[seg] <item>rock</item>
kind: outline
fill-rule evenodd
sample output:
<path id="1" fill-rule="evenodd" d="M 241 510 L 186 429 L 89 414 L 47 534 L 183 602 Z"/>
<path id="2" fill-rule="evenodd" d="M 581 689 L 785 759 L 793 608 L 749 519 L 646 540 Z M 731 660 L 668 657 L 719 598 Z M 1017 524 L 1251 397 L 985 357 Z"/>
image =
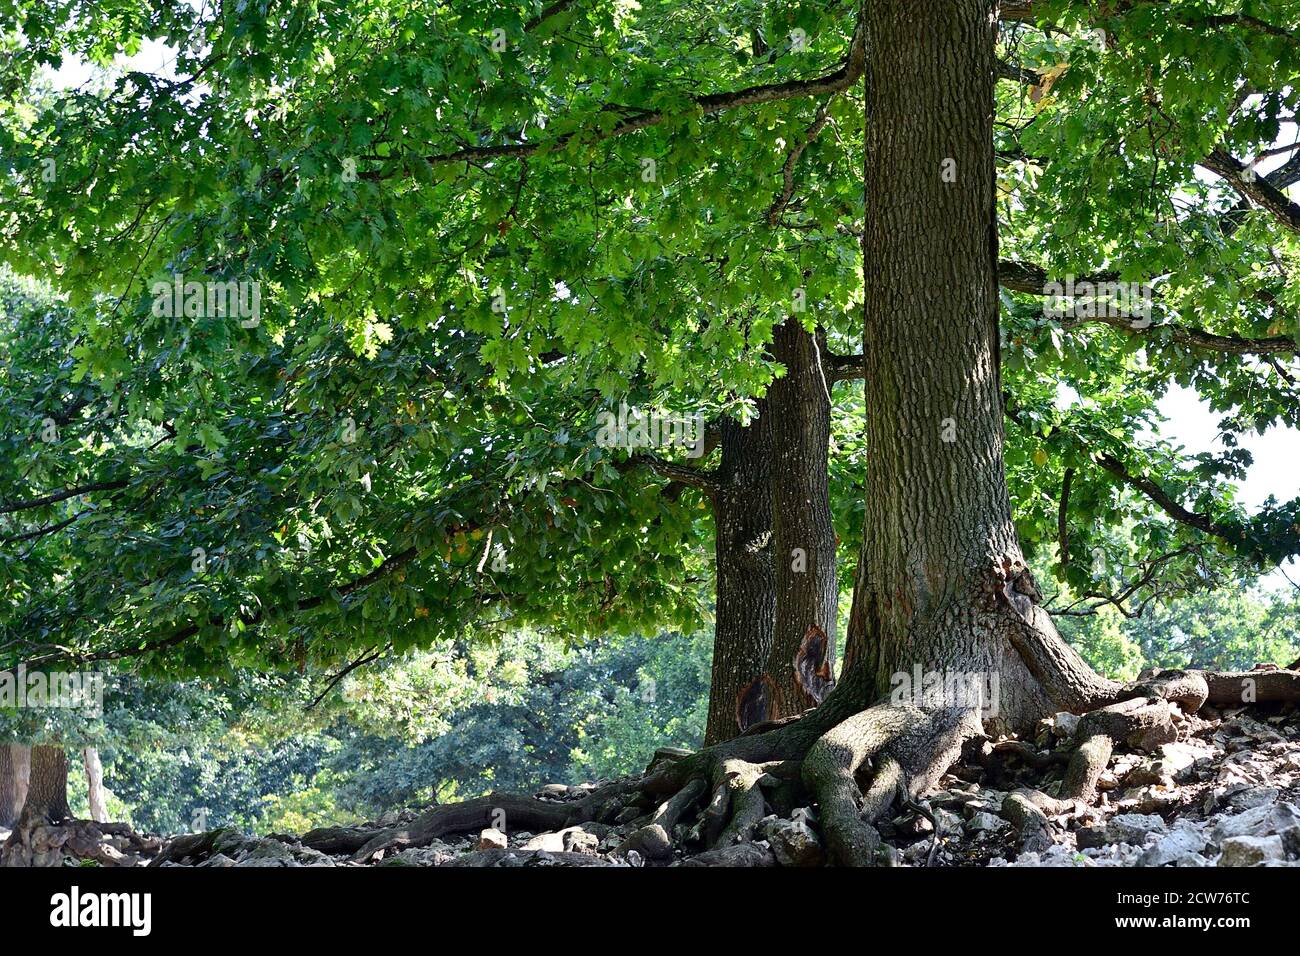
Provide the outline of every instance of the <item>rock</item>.
<path id="1" fill-rule="evenodd" d="M 495 828 L 488 828 L 481 831 L 479 841 L 477 847 L 478 850 L 504 849 L 508 846 L 508 840 L 505 834 Z"/>
<path id="2" fill-rule="evenodd" d="M 1162 745 L 1160 761 L 1173 775 L 1177 776 L 1194 767 L 1198 760 L 1206 759 L 1213 756 L 1213 749 L 1200 743 L 1184 742 L 1174 742 Z"/>
<path id="3" fill-rule="evenodd" d="M 1009 824 L 999 816 L 987 811 L 978 811 L 966 823 L 965 828 L 967 832 L 976 833 L 984 832 L 993 833 L 1010 826 Z"/>
<path id="4" fill-rule="evenodd" d="M 821 866 L 825 860 L 824 850 L 817 835 L 805 821 L 782 820 L 778 818 L 762 829 L 762 834 L 768 843 L 780 866 L 803 867 L 812 867 Z"/>
<path id="5" fill-rule="evenodd" d="M 1214 825 L 1211 839 L 1220 844 L 1240 836 L 1264 837 L 1277 835 L 1292 853 L 1300 854 L 1300 809 L 1292 804 L 1283 802 L 1258 806 L 1232 816 L 1222 817 Z"/>
<path id="6" fill-rule="evenodd" d="M 1116 844 L 1131 844 L 1142 846 L 1150 835 L 1166 833 L 1167 827 L 1163 819 L 1158 816 L 1143 814 L 1117 814 L 1104 824 L 1082 828 L 1075 833 L 1079 848 L 1096 848 Z"/>
<path id="7" fill-rule="evenodd" d="M 1197 857 L 1201 866 L 1206 862 L 1199 854 L 1207 847 L 1209 841 L 1203 833 L 1189 825 L 1180 824 L 1170 833 L 1161 837 L 1144 851 L 1139 860 L 1139 866 L 1150 867 L 1163 866 L 1168 864 L 1185 865 L 1190 858 Z"/>
<path id="8" fill-rule="evenodd" d="M 1285 860 L 1285 852 L 1281 837 L 1274 835 L 1264 837 L 1248 836 L 1229 837 L 1222 844 L 1218 865 L 1223 867 L 1238 866 L 1253 866 L 1269 861 Z"/>
<path id="9" fill-rule="evenodd" d="M 597 855 L 600 839 L 597 834 L 587 832 L 580 828 L 574 828 L 563 834 L 562 849 L 565 852 L 593 855 Z"/>
<path id="10" fill-rule="evenodd" d="M 673 854 L 672 840 L 661 824 L 651 824 L 635 831 L 621 844 L 615 852 L 620 855 L 629 855 L 634 852 L 648 860 L 663 861 L 671 859 Z"/>
<path id="11" fill-rule="evenodd" d="M 566 851 L 595 853 L 600 841 L 599 835 L 593 832 L 589 832 L 582 826 L 572 826 L 559 831 L 538 834 L 522 844 L 519 849 L 526 851 L 541 850 L 549 852 L 562 852 Z"/>
<path id="12" fill-rule="evenodd" d="M 1150 786 L 1124 792 L 1123 796 L 1114 806 L 1127 812 L 1142 815 L 1157 815 L 1181 803 L 1181 798 L 1176 788 L 1160 786 Z"/>
<path id="13" fill-rule="evenodd" d="M 764 842 L 756 843 L 740 843 L 730 846 L 710 850 L 683 861 L 680 865 L 692 867 L 768 867 L 775 866 L 777 861 L 770 847 Z"/>
<path id="14" fill-rule="evenodd" d="M 956 813 L 940 808 L 935 808 L 933 811 L 938 828 L 941 835 L 951 835 L 960 833 L 962 826 L 962 820 Z"/>
<path id="15" fill-rule="evenodd" d="M 1149 786 L 1173 787 L 1174 783 L 1172 774 L 1162 764 L 1159 760 L 1142 761 L 1125 775 L 1122 782 L 1125 787 L 1138 788 Z"/>
<path id="16" fill-rule="evenodd" d="M 1271 804 L 1275 802 L 1280 794 L 1279 788 L 1271 786 L 1261 786 L 1239 791 L 1227 799 L 1227 805 L 1234 810 L 1246 810 Z"/>
<path id="17" fill-rule="evenodd" d="M 445 844 L 435 840 L 429 847 L 409 848 L 384 861 L 386 864 L 420 866 L 438 866 L 446 864 L 456 858 L 456 854 Z"/>
<path id="18" fill-rule="evenodd" d="M 1130 735 L 1128 739 L 1128 744 L 1136 749 L 1148 752 L 1158 751 L 1162 746 L 1178 741 L 1178 732 L 1172 721 L 1144 728 Z"/>
<path id="19" fill-rule="evenodd" d="M 221 868 L 232 867 L 236 865 L 234 860 L 222 853 L 215 853 L 203 862 L 198 864 L 198 867 L 208 867 Z"/>
<path id="20" fill-rule="evenodd" d="M 1118 814 L 1105 823 L 1107 832 L 1112 838 L 1111 842 L 1141 844 L 1145 842 L 1148 835 L 1167 833 L 1167 826 L 1162 818 L 1153 814 L 1138 814 Z"/>
<path id="21" fill-rule="evenodd" d="M 1073 737 L 1078 727 L 1080 716 L 1066 712 L 1058 712 L 1052 719 L 1053 732 L 1060 738 L 1068 738 Z"/>

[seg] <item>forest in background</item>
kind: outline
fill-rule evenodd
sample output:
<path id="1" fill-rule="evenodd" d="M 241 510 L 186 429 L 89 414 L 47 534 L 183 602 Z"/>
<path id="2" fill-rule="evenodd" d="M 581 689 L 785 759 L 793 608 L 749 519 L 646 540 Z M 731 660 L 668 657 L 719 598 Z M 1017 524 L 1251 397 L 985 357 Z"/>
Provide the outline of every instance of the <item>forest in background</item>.
<path id="1" fill-rule="evenodd" d="M 142 831 L 173 834 L 230 826 L 257 833 L 303 833 L 314 828 L 379 819 L 390 813 L 504 790 L 524 791 L 549 783 L 575 784 L 641 772 L 661 746 L 694 749 L 702 743 L 708 704 L 710 633 L 613 637 L 567 648 L 557 637 L 515 632 L 489 643 L 456 642 L 397 661 L 386 661 L 344 681 L 316 704 L 322 680 L 296 675 L 269 676 L 241 670 L 222 680 L 162 684 L 111 676 L 104 719 L 72 726 L 71 742 L 97 746 L 103 765 L 108 819 L 128 822 Z M 1300 597 L 1294 588 L 1260 589 L 1244 585 L 1151 605 L 1140 617 L 1128 618 L 1112 607 L 1063 621 L 1062 632 L 1101 673 L 1129 681 L 1148 668 L 1250 669 L 1256 662 L 1300 657 Z M 85 771 L 76 756 L 70 761 L 69 796 L 76 816 L 89 817 Z M 22 725 L 0 714 L 0 725 L 11 734 Z"/>

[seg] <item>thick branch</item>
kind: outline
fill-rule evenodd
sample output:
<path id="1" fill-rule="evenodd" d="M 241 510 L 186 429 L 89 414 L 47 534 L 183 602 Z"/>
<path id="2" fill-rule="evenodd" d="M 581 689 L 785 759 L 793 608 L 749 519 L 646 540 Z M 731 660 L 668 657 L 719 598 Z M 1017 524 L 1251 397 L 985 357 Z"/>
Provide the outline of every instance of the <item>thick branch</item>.
<path id="1" fill-rule="evenodd" d="M 1274 336 L 1255 338 L 1217 334 L 1177 323 L 1135 325 L 1130 317 L 1098 315 L 1085 317 L 1070 318 L 1060 323 L 1063 329 L 1068 330 L 1091 324 L 1103 324 L 1132 335 L 1148 334 L 1158 329 L 1166 330 L 1178 344 L 1194 348 L 1243 355 L 1294 354 L 1299 350 L 1295 340 L 1287 336 Z M 1053 294 L 1046 270 L 1032 263 L 1004 260 L 998 266 L 999 285 L 1009 290 L 1035 295 Z M 1108 284 L 1120 281 L 1118 272 L 1106 271 L 1074 278 L 1076 283 Z"/>
<path id="2" fill-rule="evenodd" d="M 844 65 L 832 73 L 817 78 L 753 86 L 731 92 L 706 94 L 693 97 L 691 103 L 706 116 L 746 106 L 800 97 L 834 95 L 849 89 L 862 77 L 865 65 L 865 39 L 860 21 L 855 29 L 848 57 Z M 576 137 L 590 144 L 660 125 L 672 115 L 661 110 L 646 110 L 621 120 L 605 131 L 587 130 L 562 136 L 549 142 L 505 143 L 464 147 L 450 152 L 426 155 L 423 160 L 431 165 L 503 158 L 525 158 L 545 149 L 549 151 L 562 148 Z M 362 178 L 376 180 L 387 178 L 389 173 L 369 171 Z"/>
<path id="3" fill-rule="evenodd" d="M 1102 467 L 1128 485 L 1146 496 L 1172 518 L 1184 524 L 1233 543 L 1240 543 L 1243 536 L 1239 527 L 1220 524 L 1207 514 L 1187 510 L 1147 476 L 1133 474 L 1117 457 L 1107 453 L 1102 453 L 1095 458 Z"/>
<path id="4" fill-rule="evenodd" d="M 85 494 L 102 491 L 117 490 L 125 487 L 130 483 L 126 480 L 116 480 L 82 485 L 52 493 L 35 499 L 0 504 L 0 514 L 6 514 L 43 507 Z"/>
<path id="5" fill-rule="evenodd" d="M 1300 233 L 1300 205 L 1291 200 L 1266 177 L 1256 173 L 1220 146 L 1199 163 L 1203 167 L 1219 175 L 1237 192 L 1271 214 L 1276 220 L 1291 231 Z"/>

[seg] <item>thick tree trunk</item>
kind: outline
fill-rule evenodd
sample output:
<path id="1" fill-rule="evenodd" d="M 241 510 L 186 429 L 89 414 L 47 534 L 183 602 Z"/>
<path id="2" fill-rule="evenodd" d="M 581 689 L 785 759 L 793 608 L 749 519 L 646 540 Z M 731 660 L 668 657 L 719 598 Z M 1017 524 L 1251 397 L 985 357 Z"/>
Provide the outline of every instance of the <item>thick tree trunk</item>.
<path id="1" fill-rule="evenodd" d="M 775 610 L 775 587 L 771 549 L 772 503 L 771 494 L 772 424 L 766 401 L 759 401 L 759 417 L 743 428 L 733 420 L 724 419 L 721 428 L 721 459 L 713 501 L 715 528 L 716 584 L 715 631 L 706 745 L 730 739 L 756 720 L 752 715 L 765 713 L 765 687 L 761 677 L 770 650 Z"/>
<path id="2" fill-rule="evenodd" d="M 0 827 L 11 828 L 16 824 L 26 799 L 30 772 L 30 748 L 20 744 L 2 744 L 0 748 Z"/>
<path id="3" fill-rule="evenodd" d="M 68 760 L 63 747 L 38 745 L 32 748 L 29 789 L 21 817 L 21 822 L 31 824 L 39 821 L 58 823 L 71 818 L 67 795 Z"/>
<path id="4" fill-rule="evenodd" d="M 87 746 L 83 751 L 83 761 L 88 787 L 88 799 L 90 819 L 96 822 L 103 823 L 108 822 L 108 816 L 106 806 L 106 796 L 103 780 L 103 768 L 97 748 Z"/>
<path id="5" fill-rule="evenodd" d="M 836 541 L 829 500 L 830 386 L 816 339 L 793 317 L 775 329 L 771 355 L 787 369 L 783 377 L 774 380 L 767 398 L 772 415 L 775 452 L 772 477 L 773 532 L 776 596 L 775 628 L 766 670 L 774 687 L 769 719 L 788 718 L 820 703 L 831 689 L 839 595 L 836 559 Z"/>
<path id="6" fill-rule="evenodd" d="M 1048 710 L 1046 699 L 1003 635 L 1015 601 L 1032 602 L 1032 590 L 1012 521 L 1003 463 L 1003 412 L 1000 377 L 993 148 L 994 23 L 987 0 L 960 0 L 923 6 L 901 0 L 872 1 L 868 10 L 866 217 L 863 245 L 866 293 L 864 339 L 868 461 L 864 542 L 850 628 L 858 628 L 863 654 L 853 661 L 878 698 L 905 684 L 896 675 L 938 674 L 997 680 L 994 717 L 1009 726 L 1023 726 Z"/>

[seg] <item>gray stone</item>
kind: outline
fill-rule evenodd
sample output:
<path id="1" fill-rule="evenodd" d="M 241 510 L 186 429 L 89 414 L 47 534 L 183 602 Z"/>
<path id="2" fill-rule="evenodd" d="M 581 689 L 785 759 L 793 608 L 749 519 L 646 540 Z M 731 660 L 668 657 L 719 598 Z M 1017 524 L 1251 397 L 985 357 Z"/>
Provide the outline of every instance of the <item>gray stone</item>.
<path id="1" fill-rule="evenodd" d="M 670 837 L 661 824 L 650 824 L 635 831 L 623 842 L 616 852 L 629 858 L 634 853 L 649 860 L 664 861 L 671 859 L 673 854 L 673 845 Z"/>
<path id="2" fill-rule="evenodd" d="M 1285 860 L 1285 852 L 1281 837 L 1273 835 L 1264 837 L 1248 836 L 1230 837 L 1223 842 L 1218 863 L 1220 867 L 1245 866 L 1253 866 L 1269 861 Z"/>
<path id="3" fill-rule="evenodd" d="M 1235 815 L 1221 818 L 1214 825 L 1213 838 L 1216 843 L 1240 836 L 1260 836 L 1279 835 L 1288 844 L 1300 850 L 1300 810 L 1288 802 L 1257 806 Z"/>
<path id="4" fill-rule="evenodd" d="M 1168 834 L 1159 838 L 1144 851 L 1139 861 L 1139 865 L 1152 867 L 1173 864 L 1181 866 L 1190 858 L 1196 856 L 1200 862 L 1193 865 L 1204 865 L 1205 861 L 1199 854 L 1207 847 L 1208 841 L 1204 834 L 1190 826 L 1180 825 Z"/>
<path id="5" fill-rule="evenodd" d="M 1080 718 L 1078 715 L 1066 712 L 1059 712 L 1053 718 L 1053 730 L 1056 735 L 1061 738 L 1068 738 L 1073 736 L 1077 730 Z"/>
<path id="6" fill-rule="evenodd" d="M 816 834 L 806 822 L 776 819 L 763 828 L 763 835 L 780 865 L 795 867 L 815 867 L 823 864 L 825 858 L 823 848 Z"/>
<path id="7" fill-rule="evenodd" d="M 1009 824 L 999 816 L 987 811 L 980 811 L 975 813 L 965 825 L 967 832 L 976 833 L 986 832 L 991 833 L 1007 828 Z"/>
<path id="8" fill-rule="evenodd" d="M 1095 848 L 1116 844 L 1132 844 L 1140 846 L 1145 843 L 1150 836 L 1167 833 L 1167 826 L 1159 816 L 1143 814 L 1117 814 L 1101 825 L 1086 827 L 1076 831 L 1077 844 L 1081 848 Z"/>
<path id="9" fill-rule="evenodd" d="M 1227 803 L 1230 808 L 1237 810 L 1244 810 L 1269 805 L 1275 802 L 1280 794 L 1279 788 L 1271 786 L 1261 786 L 1239 791 L 1228 798 Z"/>

